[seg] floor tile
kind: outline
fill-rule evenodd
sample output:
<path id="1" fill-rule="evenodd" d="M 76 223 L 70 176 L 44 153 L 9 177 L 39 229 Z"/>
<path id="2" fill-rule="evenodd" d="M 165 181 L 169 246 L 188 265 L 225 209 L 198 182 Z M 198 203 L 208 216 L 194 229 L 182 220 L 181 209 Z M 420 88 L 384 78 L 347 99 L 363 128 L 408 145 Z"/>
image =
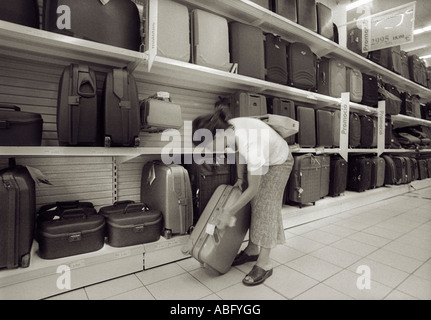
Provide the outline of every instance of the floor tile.
<path id="1" fill-rule="evenodd" d="M 424 249 L 413 245 L 398 241 L 394 241 L 384 246 L 383 249 L 384 249 L 398 253 L 402 255 L 416 259 L 424 262 L 431 258 L 431 248 Z"/>
<path id="2" fill-rule="evenodd" d="M 287 299 L 267 286 L 266 285 L 266 281 L 263 285 L 253 286 L 246 286 L 242 282 L 222 290 L 216 293 L 221 299 L 226 300 L 247 300 L 251 301 L 262 300 L 285 300 Z"/>
<path id="3" fill-rule="evenodd" d="M 92 300 L 99 300 L 104 299 L 130 291 L 143 286 L 137 277 L 134 274 L 126 276 L 107 281 L 101 283 L 86 287 L 85 290 L 89 299 Z"/>
<path id="4" fill-rule="evenodd" d="M 145 287 L 141 287 L 118 295 L 113 296 L 107 299 L 108 300 L 155 300 L 155 299 L 151 294 Z"/>
<path id="5" fill-rule="evenodd" d="M 319 284 L 306 291 L 295 298 L 294 300 L 352 300 L 353 298 L 338 291 L 324 284 L 320 283 Z"/>
<path id="6" fill-rule="evenodd" d="M 384 299 L 385 300 L 418 300 L 418 299 L 406 294 L 402 292 L 397 290 L 393 290 L 392 292 L 387 295 Z"/>
<path id="7" fill-rule="evenodd" d="M 345 268 L 357 261 L 362 257 L 334 247 L 328 246 L 317 250 L 311 253 L 312 256 L 316 257 L 331 263 L 340 267 Z"/>
<path id="8" fill-rule="evenodd" d="M 377 247 L 359 242 L 351 239 L 345 238 L 331 244 L 331 246 L 348 252 L 362 256 L 365 256 L 378 249 Z"/>
<path id="9" fill-rule="evenodd" d="M 79 289 L 67 292 L 66 293 L 54 296 L 47 299 L 45 300 L 88 300 L 88 298 L 84 288 L 80 288 L 82 289 Z"/>
<path id="10" fill-rule="evenodd" d="M 430 260 L 426 263 L 425 263 L 414 272 L 414 275 L 425 279 L 431 281 L 431 260 Z"/>
<path id="11" fill-rule="evenodd" d="M 302 236 L 311 240 L 324 244 L 328 245 L 340 239 L 341 237 L 330 233 L 319 230 L 313 230 L 306 233 L 303 233 Z"/>
<path id="12" fill-rule="evenodd" d="M 431 281 L 425 280 L 416 276 L 412 275 L 407 278 L 404 282 L 397 287 L 397 290 L 419 299 L 424 300 L 431 300 Z"/>
<path id="13" fill-rule="evenodd" d="M 314 251 L 324 246 L 323 244 L 310 239 L 306 238 L 302 236 L 297 236 L 286 240 L 286 245 L 290 247 L 301 251 L 305 253 L 309 253 Z"/>
<path id="14" fill-rule="evenodd" d="M 358 232 L 348 236 L 348 238 L 356 241 L 374 246 L 380 248 L 382 247 L 391 241 L 391 240 L 381 237 L 369 233 L 363 232 Z"/>
<path id="15" fill-rule="evenodd" d="M 226 274 L 221 275 L 209 270 L 202 268 L 194 270 L 190 272 L 190 274 L 215 293 L 230 286 L 241 282 L 244 277 L 244 273 L 235 268 L 231 268 Z"/>
<path id="16" fill-rule="evenodd" d="M 163 280 L 185 273 L 185 270 L 176 263 L 172 263 L 155 268 L 136 273 L 136 275 L 141 282 L 145 285 L 147 285 Z"/>
<path id="17" fill-rule="evenodd" d="M 388 229 L 378 225 L 375 225 L 364 229 L 363 232 L 367 233 L 381 237 L 391 240 L 394 240 L 398 238 L 404 234 L 404 232 L 400 232 L 396 230 L 394 230 Z"/>
<path id="18" fill-rule="evenodd" d="M 295 259 L 305 254 L 304 252 L 290 247 L 285 245 L 280 245 L 275 248 L 271 250 L 271 259 L 283 264 Z"/>
<path id="19" fill-rule="evenodd" d="M 410 273 L 417 269 L 423 262 L 388 250 L 383 249 L 379 249 L 368 256 L 369 259 L 383 263 L 397 269 Z"/>
<path id="20" fill-rule="evenodd" d="M 318 281 L 322 281 L 328 278 L 343 269 L 340 267 L 320 259 L 310 255 L 307 255 L 291 261 L 285 265 L 316 280 Z"/>
<path id="21" fill-rule="evenodd" d="M 327 232 L 331 234 L 336 235 L 340 237 L 346 237 L 353 234 L 357 233 L 357 231 L 353 229 L 347 228 L 339 225 L 331 224 L 321 228 L 320 230 Z"/>

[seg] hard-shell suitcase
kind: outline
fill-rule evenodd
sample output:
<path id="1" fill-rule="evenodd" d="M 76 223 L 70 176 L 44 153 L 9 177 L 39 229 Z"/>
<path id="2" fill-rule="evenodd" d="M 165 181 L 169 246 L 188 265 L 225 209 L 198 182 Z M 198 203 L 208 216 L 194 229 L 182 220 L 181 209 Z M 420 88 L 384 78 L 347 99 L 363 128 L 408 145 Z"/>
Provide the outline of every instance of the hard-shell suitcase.
<path id="1" fill-rule="evenodd" d="M 394 156 L 393 159 L 395 165 L 396 171 L 396 184 L 404 184 L 408 183 L 407 163 L 405 158 L 400 156 Z"/>
<path id="2" fill-rule="evenodd" d="M 316 156 L 312 154 L 304 154 L 306 155 L 294 156 L 294 164 L 287 186 L 288 197 L 289 201 L 299 204 L 300 207 L 305 204 L 314 203 L 320 199 L 320 194 L 321 164 Z"/>
<path id="3" fill-rule="evenodd" d="M 307 147 L 314 148 L 316 145 L 316 131 L 315 110 L 309 107 L 297 106 L 296 114 L 297 116 L 297 120 L 299 123 L 298 140 L 298 144 L 302 147 Z"/>
<path id="4" fill-rule="evenodd" d="M 289 46 L 287 47 L 288 57 L 288 85 L 301 89 L 306 90 L 310 90 L 314 91 L 317 87 L 316 78 L 316 56 L 311 50 L 309 46 L 303 43 L 299 42 L 289 43 Z"/>
<path id="5" fill-rule="evenodd" d="M 230 38 L 230 46 L 231 62 L 238 65 L 238 73 L 242 75 L 264 80 L 265 80 L 265 69 L 264 37 L 263 32 L 260 28 L 234 21 L 229 24 Z"/>
<path id="6" fill-rule="evenodd" d="M 393 156 L 386 155 L 382 155 L 382 157 L 385 161 L 385 180 L 384 184 L 387 185 L 397 185 L 396 168 L 395 163 L 392 157 Z"/>
<path id="7" fill-rule="evenodd" d="M 230 108 L 233 117 L 248 117 L 259 116 L 267 114 L 267 105 L 265 96 L 249 92 L 241 91 L 237 91 L 231 95 Z"/>
<path id="8" fill-rule="evenodd" d="M 297 0 L 296 6 L 297 10 L 297 23 L 309 29 L 314 32 L 318 33 L 317 18 L 316 0 Z"/>
<path id="9" fill-rule="evenodd" d="M 103 109 L 104 107 L 104 127 L 105 147 L 115 146 L 126 147 L 137 147 L 140 143 L 139 135 L 140 129 L 140 108 L 138 91 L 135 79 L 126 69 L 114 69 L 107 74 L 104 86 Z"/>
<path id="10" fill-rule="evenodd" d="M 271 99 L 267 99 L 267 100 L 268 111 L 269 112 L 273 114 L 284 116 L 288 117 L 294 120 L 296 120 L 296 113 L 295 106 L 293 101 L 281 98 L 273 98 Z M 285 139 L 289 146 L 295 144 L 295 135 L 294 135 Z"/>
<path id="11" fill-rule="evenodd" d="M 272 10 L 279 15 L 292 21 L 296 23 L 297 23 L 297 15 L 296 0 L 274 0 Z"/>
<path id="12" fill-rule="evenodd" d="M 227 19 L 221 16 L 200 9 L 196 9 L 191 12 L 192 30 L 191 34 L 192 38 L 193 49 L 192 51 L 193 63 L 225 71 L 229 71 L 231 68 L 229 46 L 229 29 Z"/>
<path id="13" fill-rule="evenodd" d="M 385 181 L 385 160 L 381 157 L 372 157 L 370 158 L 371 164 L 371 189 L 378 188 L 383 186 Z"/>
<path id="14" fill-rule="evenodd" d="M 316 145 L 320 147 L 334 147 L 333 134 L 333 129 L 334 125 L 333 123 L 334 119 L 332 111 L 326 110 L 322 110 L 318 109 L 320 110 L 316 110 Z"/>
<path id="15" fill-rule="evenodd" d="M 334 36 L 333 17 L 332 9 L 322 3 L 318 2 L 316 3 L 317 15 L 318 33 L 326 38 L 327 38 L 333 41 L 334 40 Z"/>
<path id="16" fill-rule="evenodd" d="M 318 64 L 318 77 L 317 82 L 318 92 L 322 94 L 330 96 L 339 98 L 343 92 L 346 92 L 346 80 L 347 76 L 346 67 L 342 60 L 331 58 L 322 58 Z"/>
<path id="17" fill-rule="evenodd" d="M 360 146 L 361 140 L 361 121 L 359 115 L 355 113 L 350 113 L 349 120 L 349 147 L 351 148 L 355 148 Z"/>
<path id="18" fill-rule="evenodd" d="M 161 131 L 172 128 L 178 129 L 182 127 L 184 124 L 182 116 L 182 110 L 180 105 L 172 102 L 171 98 L 158 98 L 157 94 L 142 101 L 140 105 L 140 120 L 141 130 L 150 132 Z"/>
<path id="19" fill-rule="evenodd" d="M 341 122 L 341 111 L 339 110 L 334 110 L 336 111 L 331 112 L 333 118 L 332 122 L 333 126 L 332 124 L 333 147 L 337 148 L 340 147 L 340 142 Z"/>
<path id="20" fill-rule="evenodd" d="M 21 166 L 17 166 L 14 159 L 10 159 L 8 168 L 0 170 L 0 234 L 0 269 L 4 268 L 11 269 L 21 267 L 28 267 L 30 264 L 30 254 L 33 241 L 36 212 L 36 199 L 35 184 L 26 167 Z"/>
<path id="21" fill-rule="evenodd" d="M 0 146 L 40 146 L 42 142 L 43 120 L 41 114 L 26 112 L 22 112 L 19 107 L 0 104 Z"/>
<path id="22" fill-rule="evenodd" d="M 423 159 L 419 159 L 418 161 L 419 175 L 418 180 L 423 180 L 428 178 L 428 169 L 427 160 Z"/>
<path id="23" fill-rule="evenodd" d="M 363 192 L 371 188 L 371 162 L 369 158 L 360 156 L 358 157 L 351 157 L 349 161 L 348 169 L 348 176 L 347 189 L 353 191 L 359 192 Z"/>
<path id="24" fill-rule="evenodd" d="M 0 3 L 0 20 L 2 20 L 22 25 L 39 29 L 40 25 L 39 18 L 39 9 L 37 0 L 30 0 L 32 1 L 24 0 L 2 0 Z"/>
<path id="25" fill-rule="evenodd" d="M 360 115 L 361 129 L 360 147 L 363 148 L 371 148 L 373 143 L 374 123 L 371 117 L 367 115 Z"/>
<path id="26" fill-rule="evenodd" d="M 182 250 L 184 253 L 188 253 L 206 267 L 222 274 L 228 272 L 241 246 L 250 225 L 250 206 L 249 203 L 234 215 L 236 221 L 234 226 L 225 228 L 221 230 L 216 227 L 221 210 L 221 208 L 232 206 L 241 194 L 240 189 L 229 185 L 220 185 L 215 191 L 211 197 L 203 212 L 191 234 L 187 244 Z"/>
<path id="27" fill-rule="evenodd" d="M 266 79 L 268 81 L 281 84 L 287 84 L 287 63 L 286 42 L 276 35 L 268 33 L 270 34 L 266 34 L 265 41 L 265 57 Z"/>
<path id="28" fill-rule="evenodd" d="M 377 79 L 375 76 L 367 74 L 363 74 L 363 93 L 362 104 L 372 107 L 377 107 L 379 97 L 378 84 Z"/>
<path id="29" fill-rule="evenodd" d="M 353 52 L 363 57 L 367 57 L 368 56 L 368 52 L 363 52 L 362 49 L 362 30 L 358 28 L 354 27 L 355 28 L 348 29 L 347 32 L 347 48 Z"/>
<path id="30" fill-rule="evenodd" d="M 44 0 L 44 20 L 43 24 L 45 30 L 85 39 L 132 50 L 139 51 L 141 44 L 140 25 L 141 25 L 138 8 L 132 1 L 114 0 L 107 1 L 93 0 Z M 60 29 L 57 25 L 59 17 L 57 13 L 59 7 L 64 5 L 70 7 L 70 25 Z"/>
<path id="31" fill-rule="evenodd" d="M 410 79 L 410 71 L 409 60 L 407 52 L 403 51 L 401 51 L 401 60 L 402 70 L 401 74 L 404 78 L 409 79 Z"/>
<path id="32" fill-rule="evenodd" d="M 164 229 L 163 234 L 167 239 L 174 235 L 183 235 L 188 233 L 193 223 L 193 213 L 192 194 L 190 180 L 187 170 L 183 166 L 174 164 L 166 165 L 159 161 L 153 161 L 145 164 L 142 170 L 141 185 L 141 202 L 146 204 L 153 210 L 161 211 L 164 219 Z"/>
<path id="33" fill-rule="evenodd" d="M 360 70 L 347 67 L 346 70 L 346 91 L 351 93 L 350 94 L 350 101 L 359 103 L 362 101 L 363 95 L 363 81 L 362 74 Z"/>
<path id="34" fill-rule="evenodd" d="M 320 156 L 316 156 L 321 165 L 321 169 L 320 188 L 320 198 L 324 198 L 325 197 L 329 194 L 330 178 L 331 161 L 331 157 L 328 155 L 318 155 Z"/>
<path id="35" fill-rule="evenodd" d="M 329 195 L 333 197 L 339 196 L 344 193 L 347 187 L 348 165 L 347 161 L 342 158 L 343 157 L 337 156 L 332 156 L 330 163 L 330 176 Z"/>
<path id="36" fill-rule="evenodd" d="M 72 64 L 64 69 L 60 82 L 59 89 L 59 94 L 57 106 L 57 132 L 60 145 L 88 145 L 93 146 L 97 144 L 100 134 L 100 116 L 97 93 L 95 72 L 89 66 Z"/>

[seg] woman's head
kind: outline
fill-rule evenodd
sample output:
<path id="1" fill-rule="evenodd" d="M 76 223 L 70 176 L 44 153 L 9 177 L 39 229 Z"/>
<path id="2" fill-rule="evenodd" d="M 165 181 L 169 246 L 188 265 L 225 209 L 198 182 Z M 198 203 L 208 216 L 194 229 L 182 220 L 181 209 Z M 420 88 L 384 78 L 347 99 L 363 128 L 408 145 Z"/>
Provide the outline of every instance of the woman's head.
<path id="1" fill-rule="evenodd" d="M 218 106 L 213 114 L 209 114 L 200 116 L 193 120 L 192 125 L 192 131 L 193 137 L 195 137 L 195 133 L 201 130 L 206 132 L 201 132 L 198 136 L 206 136 L 207 132 L 211 132 L 210 133 L 213 139 L 216 134 L 218 130 L 225 130 L 232 126 L 228 123 L 229 117 L 229 112 L 225 106 Z M 194 143 L 196 143 L 193 138 Z"/>

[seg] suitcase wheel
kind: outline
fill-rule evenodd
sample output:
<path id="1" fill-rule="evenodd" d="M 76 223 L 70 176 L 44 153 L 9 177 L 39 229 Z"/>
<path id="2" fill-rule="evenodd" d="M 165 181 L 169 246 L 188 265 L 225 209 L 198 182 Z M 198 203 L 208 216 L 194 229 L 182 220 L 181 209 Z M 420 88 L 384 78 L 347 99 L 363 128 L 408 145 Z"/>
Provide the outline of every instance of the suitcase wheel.
<path id="1" fill-rule="evenodd" d="M 21 257 L 20 267 L 25 268 L 29 267 L 30 263 L 30 254 L 25 254 L 25 255 Z"/>
<path id="2" fill-rule="evenodd" d="M 107 136 L 105 136 L 104 146 L 106 147 L 110 147 L 111 145 L 111 138 Z"/>
<path id="3" fill-rule="evenodd" d="M 172 238 L 172 230 L 168 229 L 164 229 L 164 236 L 167 240 L 168 239 Z"/>
<path id="4" fill-rule="evenodd" d="M 134 142 L 134 147 L 139 147 L 140 145 L 140 138 L 139 137 L 135 137 Z"/>

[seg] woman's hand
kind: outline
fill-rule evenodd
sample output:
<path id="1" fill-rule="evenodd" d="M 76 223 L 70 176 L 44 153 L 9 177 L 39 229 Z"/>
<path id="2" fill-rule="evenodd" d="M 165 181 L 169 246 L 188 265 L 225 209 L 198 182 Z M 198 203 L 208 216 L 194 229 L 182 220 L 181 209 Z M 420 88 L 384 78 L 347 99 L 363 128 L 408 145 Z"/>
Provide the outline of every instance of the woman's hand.
<path id="1" fill-rule="evenodd" d="M 238 178 L 237 182 L 234 185 L 234 187 L 238 187 L 241 191 L 242 193 L 244 190 L 244 179 L 242 178 Z"/>
<path id="2" fill-rule="evenodd" d="M 235 225 L 236 219 L 233 212 L 228 208 L 219 208 L 219 213 L 216 226 L 217 228 L 222 230 L 226 228 L 227 227 L 232 227 Z"/>

